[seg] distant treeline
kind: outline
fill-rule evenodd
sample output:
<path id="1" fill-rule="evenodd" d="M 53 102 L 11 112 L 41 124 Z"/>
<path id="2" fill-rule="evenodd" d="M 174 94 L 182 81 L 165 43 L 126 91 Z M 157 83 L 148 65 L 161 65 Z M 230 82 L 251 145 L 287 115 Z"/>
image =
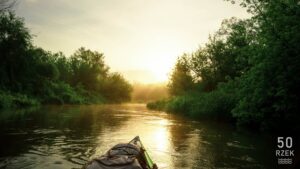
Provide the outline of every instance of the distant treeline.
<path id="1" fill-rule="evenodd" d="M 149 102 L 157 100 L 164 99 L 168 97 L 168 90 L 165 84 L 161 83 L 153 84 L 147 84 L 135 83 L 131 86 L 133 86 L 133 91 L 131 96 L 132 102 L 143 103 Z"/>
<path id="2" fill-rule="evenodd" d="M 81 47 L 72 56 L 66 57 L 62 52 L 53 53 L 37 47 L 32 44 L 32 36 L 29 31 L 24 25 L 24 21 L 13 13 L 6 10 L 0 10 L 0 93 L 0 108 L 18 106 L 28 106 L 42 103 L 59 104 L 67 103 L 70 104 L 93 103 L 116 102 L 129 101 L 132 89 L 131 85 L 118 73 L 113 73 L 109 71 L 109 67 L 104 62 L 104 54 Z"/>
<path id="3" fill-rule="evenodd" d="M 210 37 L 206 45 L 191 54 L 185 54 L 178 58 L 176 65 L 172 72 L 168 86 L 171 98 L 147 104 L 149 108 L 166 110 L 172 112 L 185 114 L 195 118 L 200 118 L 227 119 L 237 123 L 237 124 L 249 126 L 253 128 L 265 130 L 282 130 L 286 132 L 300 130 L 299 98 L 300 74 L 300 5 L 298 1 L 266 0 L 254 1 L 242 0 L 240 5 L 246 8 L 253 16 L 249 19 L 242 20 L 234 18 L 224 20 L 221 27 L 214 35 Z"/>

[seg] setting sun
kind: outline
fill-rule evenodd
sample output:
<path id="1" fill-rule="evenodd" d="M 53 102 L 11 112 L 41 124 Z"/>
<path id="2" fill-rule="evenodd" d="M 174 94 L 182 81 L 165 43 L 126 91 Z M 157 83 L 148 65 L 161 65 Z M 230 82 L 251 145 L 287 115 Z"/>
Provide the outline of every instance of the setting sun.
<path id="1" fill-rule="evenodd" d="M 153 74 L 155 78 L 154 81 L 160 82 L 167 81 L 168 77 L 168 74 L 172 68 L 176 59 L 176 58 L 180 53 L 180 51 L 176 51 L 176 43 L 173 48 L 171 42 L 169 46 L 165 44 L 158 44 L 155 47 L 156 50 L 151 52 L 152 51 L 147 52 L 144 56 L 151 59 L 145 59 L 143 65 L 146 69 L 150 70 Z"/>
<path id="2" fill-rule="evenodd" d="M 74 1 L 47 1 L 25 0 L 19 2 L 16 8 L 16 13 L 25 18 L 25 22 L 28 24 L 32 34 L 36 35 L 34 40 L 37 45 L 51 51 L 62 51 L 68 56 L 72 54 L 77 48 L 81 46 L 104 53 L 105 57 L 105 62 L 110 66 L 111 70 L 121 72 L 125 78 L 132 82 L 152 83 L 155 82 L 164 82 L 168 80 L 168 74 L 171 70 L 175 62 L 176 58 L 185 52 L 189 52 L 194 50 L 200 45 L 206 42 L 209 35 L 218 29 L 222 20 L 233 16 L 248 17 L 248 14 L 241 8 L 221 0 L 205 1 L 197 1 L 193 0 L 183 1 L 164 0 L 159 2 L 155 1 L 142 1 L 138 0 L 118 1 L 114 4 L 109 0 L 100 1 L 96 0 L 72 2 Z M 205 14 L 209 11 L 209 15 Z"/>

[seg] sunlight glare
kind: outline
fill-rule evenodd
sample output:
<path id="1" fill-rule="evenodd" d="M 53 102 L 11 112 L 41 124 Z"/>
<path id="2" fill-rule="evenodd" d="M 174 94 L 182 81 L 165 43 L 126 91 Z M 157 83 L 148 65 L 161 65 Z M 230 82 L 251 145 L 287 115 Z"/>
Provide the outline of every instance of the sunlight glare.
<path id="1" fill-rule="evenodd" d="M 167 150 L 168 142 L 168 132 L 166 128 L 165 127 L 161 127 L 159 128 L 153 133 L 154 135 L 154 139 L 157 151 L 164 152 L 168 151 Z"/>
<path id="2" fill-rule="evenodd" d="M 169 73 L 171 72 L 172 68 L 176 61 L 176 59 L 181 53 L 182 55 L 182 50 L 180 50 L 180 45 L 178 42 L 174 41 L 163 41 L 165 42 L 161 42 L 154 45 L 151 50 L 144 51 L 143 53 L 147 53 L 143 56 L 145 58 L 143 63 L 140 63 L 143 65 L 144 69 L 147 69 L 151 71 L 156 79 L 155 80 L 155 81 L 160 82 L 164 82 L 168 81 Z"/>

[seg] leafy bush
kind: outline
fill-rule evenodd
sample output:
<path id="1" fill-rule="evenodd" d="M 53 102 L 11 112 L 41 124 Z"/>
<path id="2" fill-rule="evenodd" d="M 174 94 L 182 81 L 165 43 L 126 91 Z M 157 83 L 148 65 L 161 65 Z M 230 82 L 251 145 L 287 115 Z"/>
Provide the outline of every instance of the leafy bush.
<path id="1" fill-rule="evenodd" d="M 38 100 L 33 98 L 26 95 L 20 94 L 12 94 L 9 92 L 5 92 L 1 90 L 0 91 L 0 108 L 20 107 L 24 107 L 35 106 L 39 105 L 39 101 Z"/>
<path id="2" fill-rule="evenodd" d="M 210 118 L 227 119 L 231 119 L 231 111 L 234 106 L 235 106 L 236 102 L 234 95 L 231 95 L 220 90 L 215 90 L 209 93 L 205 93 L 194 99 L 192 106 L 191 104 L 190 112 L 190 116 L 194 117 L 203 118 Z"/>
<path id="3" fill-rule="evenodd" d="M 169 100 L 159 100 L 157 101 L 152 102 L 148 103 L 147 104 L 147 108 L 151 109 L 160 110 L 165 110 L 166 109 L 166 105 L 168 101 Z"/>
<path id="4" fill-rule="evenodd" d="M 43 94 L 41 98 L 43 103 L 66 104 L 64 103 L 73 104 L 81 104 L 86 102 L 86 99 L 81 95 L 76 92 L 74 88 L 73 88 L 69 85 L 63 82 L 58 82 L 56 83 L 52 82 L 48 82 L 43 92 Z"/>
<path id="5" fill-rule="evenodd" d="M 190 93 L 182 96 L 178 96 L 171 98 L 167 100 L 162 100 L 154 102 L 148 103 L 147 106 L 149 109 L 163 110 L 170 112 L 182 114 L 195 118 L 202 119 L 207 118 L 228 119 L 232 119 L 231 111 L 235 106 L 237 102 L 237 99 L 234 93 L 234 82 L 232 82 L 227 84 L 219 85 L 217 90 L 212 91 L 207 93 L 205 92 L 193 94 Z"/>

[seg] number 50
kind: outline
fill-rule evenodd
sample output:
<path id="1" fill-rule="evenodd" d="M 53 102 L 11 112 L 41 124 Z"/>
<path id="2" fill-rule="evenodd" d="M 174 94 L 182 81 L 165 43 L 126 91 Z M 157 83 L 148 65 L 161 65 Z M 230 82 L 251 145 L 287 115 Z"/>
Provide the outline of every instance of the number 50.
<path id="1" fill-rule="evenodd" d="M 285 146 L 287 148 L 291 148 L 292 146 L 292 138 L 290 137 L 286 137 L 284 141 L 284 137 L 278 137 L 277 140 L 278 144 L 278 148 L 283 148 Z"/>

